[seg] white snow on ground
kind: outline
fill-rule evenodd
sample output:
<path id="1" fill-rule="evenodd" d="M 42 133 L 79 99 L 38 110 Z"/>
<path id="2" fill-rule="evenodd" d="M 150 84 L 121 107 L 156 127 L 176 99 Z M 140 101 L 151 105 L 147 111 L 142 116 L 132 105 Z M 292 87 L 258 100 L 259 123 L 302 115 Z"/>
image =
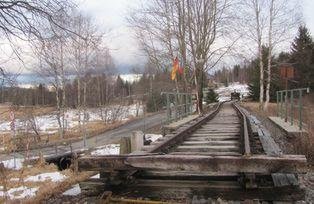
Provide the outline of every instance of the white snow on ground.
<path id="1" fill-rule="evenodd" d="M 74 185 L 69 189 L 66 191 L 62 193 L 62 195 L 75 196 L 81 193 L 81 190 L 79 184 L 76 184 Z"/>
<path id="2" fill-rule="evenodd" d="M 17 182 L 21 179 L 18 178 L 11 178 L 10 181 Z"/>
<path id="3" fill-rule="evenodd" d="M 248 96 L 249 93 L 248 86 L 247 84 L 240 84 L 239 82 L 235 82 L 231 84 L 230 83 L 228 87 L 220 87 L 214 91 L 219 95 L 219 101 L 225 101 L 230 100 L 231 94 L 231 93 L 235 91 L 240 93 L 240 98 Z"/>
<path id="4" fill-rule="evenodd" d="M 9 169 L 18 170 L 22 168 L 23 166 L 24 159 L 18 158 L 15 159 L 15 165 L 14 163 L 14 159 L 7 160 L 3 161 L 0 162 L 3 163 L 5 168 Z"/>
<path id="5" fill-rule="evenodd" d="M 50 172 L 48 173 L 44 173 L 33 176 L 31 176 L 27 177 L 24 181 L 29 182 L 27 181 L 32 182 L 42 182 L 47 180 L 51 180 L 53 182 L 59 182 L 65 179 L 67 177 L 59 172 Z"/>
<path id="6" fill-rule="evenodd" d="M 158 134 L 145 134 L 145 139 L 147 140 L 151 140 L 153 142 L 162 137 L 162 135 Z"/>
<path id="7" fill-rule="evenodd" d="M 95 149 L 95 150 L 91 152 L 91 155 L 118 155 L 120 151 L 120 145 L 118 144 L 110 144 L 108 145 L 100 146 Z"/>
<path id="8" fill-rule="evenodd" d="M 115 120 L 120 121 L 127 120 L 131 117 L 139 116 L 143 114 L 143 106 L 134 104 L 129 106 L 121 106 L 117 105 L 104 108 L 100 109 L 95 108 L 91 108 L 87 110 L 87 122 L 98 121 L 102 121 L 104 118 L 106 121 Z M 49 114 L 35 117 L 34 120 L 37 128 L 39 132 L 44 133 L 54 133 L 58 131 L 58 127 L 57 116 L 56 113 Z M 67 129 L 75 127 L 79 125 L 79 116 L 80 114 L 82 121 L 84 116 L 83 112 L 79 113 L 78 109 L 70 109 L 65 112 L 65 125 Z M 16 130 L 25 130 L 30 122 L 16 118 L 15 122 Z M 6 133 L 11 132 L 10 121 L 0 121 L 0 133 Z"/>
<path id="9" fill-rule="evenodd" d="M 31 197 L 35 196 L 38 189 L 37 187 L 32 188 L 24 187 L 26 186 L 21 186 L 17 188 L 12 188 L 7 191 L 6 193 L 2 191 L 0 191 L 0 196 L 2 197 L 6 195 L 11 199 L 22 199 L 27 197 Z"/>
<path id="10" fill-rule="evenodd" d="M 91 177 L 90 178 L 100 179 L 98 178 L 100 178 L 100 174 L 97 174 Z"/>

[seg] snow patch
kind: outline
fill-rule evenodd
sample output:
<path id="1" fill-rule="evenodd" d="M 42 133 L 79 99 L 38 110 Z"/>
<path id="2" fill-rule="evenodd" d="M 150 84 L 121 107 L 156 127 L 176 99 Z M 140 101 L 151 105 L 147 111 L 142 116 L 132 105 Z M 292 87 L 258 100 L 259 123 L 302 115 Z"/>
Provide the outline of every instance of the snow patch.
<path id="1" fill-rule="evenodd" d="M 157 140 L 163 136 L 160 134 L 145 134 L 145 139 L 147 140 L 151 140 L 153 142 Z"/>
<path id="2" fill-rule="evenodd" d="M 47 180 L 51 180 L 53 182 L 59 182 L 65 179 L 67 177 L 59 172 L 50 172 L 48 173 L 44 173 L 33 176 L 31 176 L 27 177 L 24 181 L 37 182 L 42 182 Z"/>
<path id="3" fill-rule="evenodd" d="M 108 145 L 100 146 L 95 149 L 95 150 L 91 152 L 91 155 L 118 155 L 120 151 L 120 144 L 110 144 Z"/>
<path id="4" fill-rule="evenodd" d="M 21 179 L 18 178 L 11 178 L 10 181 L 17 182 Z"/>
<path id="5" fill-rule="evenodd" d="M 100 174 L 97 174 L 91 177 L 90 178 L 100 179 L 98 178 L 100 178 Z"/>
<path id="6" fill-rule="evenodd" d="M 9 189 L 7 192 L 0 191 L 0 196 L 2 197 L 7 196 L 11 199 L 22 199 L 27 197 L 31 197 L 35 196 L 37 191 L 38 191 L 38 187 L 30 188 L 29 188 L 25 186 L 21 186 L 17 188 L 13 188 Z"/>
<path id="7" fill-rule="evenodd" d="M 81 190 L 79 184 L 76 184 L 74 185 L 69 189 L 66 191 L 62 193 L 62 195 L 75 196 L 81 193 Z"/>
<path id="8" fill-rule="evenodd" d="M 20 170 L 23 166 L 24 159 L 18 158 L 14 159 L 16 160 L 12 159 L 6 160 L 5 161 L 1 161 L 1 163 L 3 163 L 5 168 L 10 169 L 16 170 Z"/>
<path id="9" fill-rule="evenodd" d="M 241 98 L 244 97 L 248 96 L 249 92 L 248 85 L 246 84 L 240 84 L 239 82 L 235 82 L 226 87 L 220 87 L 214 91 L 219 95 L 219 101 L 225 101 L 230 100 L 231 96 L 231 93 L 235 91 L 239 93 Z"/>

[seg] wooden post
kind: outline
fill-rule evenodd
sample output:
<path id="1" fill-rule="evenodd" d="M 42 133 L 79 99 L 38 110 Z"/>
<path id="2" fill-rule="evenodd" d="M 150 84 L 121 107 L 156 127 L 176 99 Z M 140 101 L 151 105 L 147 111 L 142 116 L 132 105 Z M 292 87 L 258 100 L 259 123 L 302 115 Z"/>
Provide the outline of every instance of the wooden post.
<path id="1" fill-rule="evenodd" d="M 131 139 L 128 137 L 122 137 L 120 140 L 120 154 L 127 154 L 131 153 Z"/>
<path id="2" fill-rule="evenodd" d="M 131 141 L 131 152 L 138 151 L 140 151 L 144 144 L 144 133 L 141 131 L 134 131 L 132 132 Z"/>

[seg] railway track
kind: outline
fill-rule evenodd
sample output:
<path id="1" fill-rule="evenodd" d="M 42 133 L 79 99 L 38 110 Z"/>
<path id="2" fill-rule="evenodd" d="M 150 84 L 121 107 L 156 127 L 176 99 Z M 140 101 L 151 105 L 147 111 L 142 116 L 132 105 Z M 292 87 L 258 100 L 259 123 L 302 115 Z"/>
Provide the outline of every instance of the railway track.
<path id="1" fill-rule="evenodd" d="M 79 159 L 79 169 L 101 171 L 101 179 L 93 182 L 104 191 L 110 190 L 116 195 L 127 197 L 137 197 L 171 201 L 185 201 L 189 199 L 193 203 L 211 199 L 222 199 L 227 201 L 238 202 L 250 200 L 256 203 L 261 202 L 265 203 L 269 202 L 286 201 L 292 202 L 304 199 L 304 190 L 300 187 L 297 174 L 306 173 L 306 158 L 302 155 L 284 155 L 265 130 L 252 121 L 247 112 L 234 103 L 230 102 L 218 105 L 213 111 L 182 126 L 172 133 L 153 143 L 149 147 L 145 147 L 145 151 L 137 152 L 128 155 L 110 156 L 100 156 L 96 157 L 86 156 Z"/>

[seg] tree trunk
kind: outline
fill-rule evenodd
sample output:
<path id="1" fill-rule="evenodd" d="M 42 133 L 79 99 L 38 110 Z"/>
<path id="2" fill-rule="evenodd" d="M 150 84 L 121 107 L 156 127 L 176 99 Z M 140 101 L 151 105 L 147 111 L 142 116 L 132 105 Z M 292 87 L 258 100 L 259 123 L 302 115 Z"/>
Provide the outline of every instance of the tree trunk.
<path id="1" fill-rule="evenodd" d="M 264 66 L 262 56 L 262 47 L 260 47 L 259 50 L 259 58 L 260 74 L 260 102 L 259 100 L 260 104 L 260 108 L 263 108 L 264 98 Z"/>
<path id="2" fill-rule="evenodd" d="M 59 87 L 57 86 L 55 87 L 56 91 L 56 95 L 57 109 L 57 119 L 59 127 L 59 134 L 61 139 L 63 139 L 63 131 L 61 119 L 61 112 L 60 99 L 58 91 L 59 93 Z"/>
<path id="3" fill-rule="evenodd" d="M 268 42 L 269 49 L 268 54 L 267 71 L 266 92 L 266 100 L 264 105 L 264 109 L 267 110 L 270 99 L 270 95 L 271 77 L 271 73 L 272 55 L 272 51 L 273 47 L 272 38 L 273 20 L 274 16 L 273 12 L 274 10 L 274 0 L 271 0 L 271 3 L 269 13 L 269 25 Z"/>

